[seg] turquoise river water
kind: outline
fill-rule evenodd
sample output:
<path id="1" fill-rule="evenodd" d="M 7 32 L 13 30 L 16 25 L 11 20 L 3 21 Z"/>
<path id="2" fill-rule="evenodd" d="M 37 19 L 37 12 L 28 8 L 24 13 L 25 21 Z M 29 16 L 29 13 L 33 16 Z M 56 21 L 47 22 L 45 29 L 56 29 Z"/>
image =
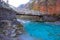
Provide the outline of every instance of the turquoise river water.
<path id="1" fill-rule="evenodd" d="M 31 36 L 37 38 L 41 40 L 60 40 L 60 25 L 51 24 L 51 23 L 39 22 L 25 22 L 23 25 L 26 32 Z"/>

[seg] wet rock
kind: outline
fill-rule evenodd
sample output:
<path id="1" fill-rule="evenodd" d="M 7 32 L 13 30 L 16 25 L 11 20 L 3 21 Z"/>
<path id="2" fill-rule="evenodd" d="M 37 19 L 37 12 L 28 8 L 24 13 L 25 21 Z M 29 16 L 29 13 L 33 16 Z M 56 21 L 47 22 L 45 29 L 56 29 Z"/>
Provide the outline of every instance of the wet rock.
<path id="1" fill-rule="evenodd" d="M 2 20 L 0 23 L 2 23 L 3 26 L 2 25 L 2 29 L 1 27 L 0 30 L 3 30 L 1 31 L 0 31 L 1 35 L 2 33 L 3 35 L 2 39 L 4 40 L 4 37 L 5 37 L 8 37 L 9 39 L 10 40 L 10 38 L 12 38 L 11 40 L 16 38 L 17 37 L 23 33 L 24 32 L 23 27 L 21 24 L 12 24 L 13 22 L 9 20 Z M 3 22 L 5 23 L 3 25 L 2 21 Z M 8 40 L 7 38 L 6 40 Z M 15 37 L 15 38 L 14 38 L 14 37 Z"/>

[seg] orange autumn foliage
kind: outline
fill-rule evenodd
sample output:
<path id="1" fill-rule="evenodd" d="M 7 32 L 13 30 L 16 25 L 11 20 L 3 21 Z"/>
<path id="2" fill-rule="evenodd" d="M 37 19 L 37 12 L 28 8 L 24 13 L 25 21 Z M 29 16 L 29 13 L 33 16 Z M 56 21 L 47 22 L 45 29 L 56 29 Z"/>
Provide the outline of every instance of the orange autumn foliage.
<path id="1" fill-rule="evenodd" d="M 60 0 L 57 0 L 56 3 L 56 5 L 54 6 L 48 6 L 48 13 L 53 14 L 60 14 Z"/>
<path id="2" fill-rule="evenodd" d="M 31 9 L 36 10 L 41 10 L 39 11 L 45 13 L 48 12 L 48 14 L 60 14 L 60 0 L 56 0 L 55 6 L 53 2 L 55 1 L 54 0 L 50 0 L 52 1 L 48 0 L 50 1 L 50 5 L 48 2 L 47 7 L 43 2 L 41 6 L 39 3 L 37 3 L 33 4 L 33 8 Z"/>
<path id="3" fill-rule="evenodd" d="M 60 0 L 57 0 L 56 5 L 56 12 L 60 14 Z"/>

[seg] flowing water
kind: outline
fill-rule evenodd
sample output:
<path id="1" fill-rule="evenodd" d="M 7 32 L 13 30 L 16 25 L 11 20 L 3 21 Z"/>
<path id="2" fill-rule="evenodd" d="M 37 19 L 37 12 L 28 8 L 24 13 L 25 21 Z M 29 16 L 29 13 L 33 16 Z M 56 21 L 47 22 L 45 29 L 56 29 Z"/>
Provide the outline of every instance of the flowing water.
<path id="1" fill-rule="evenodd" d="M 32 37 L 34 37 L 40 40 L 60 40 L 60 25 L 53 24 L 49 23 L 41 22 L 26 22 L 25 20 L 25 23 L 23 25 L 26 32 Z"/>

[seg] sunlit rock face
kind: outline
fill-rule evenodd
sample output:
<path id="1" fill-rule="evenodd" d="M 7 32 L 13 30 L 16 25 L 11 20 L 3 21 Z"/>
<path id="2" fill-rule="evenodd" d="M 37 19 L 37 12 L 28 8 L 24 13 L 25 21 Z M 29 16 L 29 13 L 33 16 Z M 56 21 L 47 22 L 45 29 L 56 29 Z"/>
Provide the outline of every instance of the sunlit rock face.
<path id="1" fill-rule="evenodd" d="M 59 3 L 60 5 L 60 0 L 32 0 L 32 3 L 30 0 L 30 4 L 27 5 L 29 5 L 29 9 L 35 10 L 39 10 L 39 11 L 43 13 L 41 14 L 45 13 L 44 14 L 48 12 L 48 14 L 52 14 L 50 15 L 55 14 L 57 14 L 55 15 L 60 14 L 60 7 Z"/>

